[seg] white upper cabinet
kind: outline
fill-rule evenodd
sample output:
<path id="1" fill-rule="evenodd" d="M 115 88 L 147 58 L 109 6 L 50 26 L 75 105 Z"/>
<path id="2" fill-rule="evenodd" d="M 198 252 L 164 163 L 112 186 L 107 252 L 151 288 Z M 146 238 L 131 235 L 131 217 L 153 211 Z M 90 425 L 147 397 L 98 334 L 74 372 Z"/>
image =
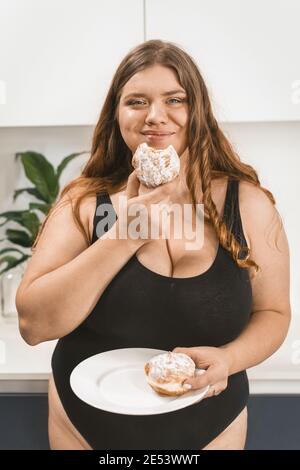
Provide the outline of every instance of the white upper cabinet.
<path id="1" fill-rule="evenodd" d="M 159 38 L 173 42 L 181 46 L 194 57 L 208 86 L 216 116 L 220 121 L 257 121 L 300 120 L 300 0 L 294 0 L 168 0 L 146 0 L 146 39 Z"/>
<path id="2" fill-rule="evenodd" d="M 143 1 L 138 0 L 1 0 L 0 7 L 0 126 L 40 126 L 63 125 L 93 125 L 97 120 L 102 103 L 116 68 L 128 51 L 144 40 Z"/>

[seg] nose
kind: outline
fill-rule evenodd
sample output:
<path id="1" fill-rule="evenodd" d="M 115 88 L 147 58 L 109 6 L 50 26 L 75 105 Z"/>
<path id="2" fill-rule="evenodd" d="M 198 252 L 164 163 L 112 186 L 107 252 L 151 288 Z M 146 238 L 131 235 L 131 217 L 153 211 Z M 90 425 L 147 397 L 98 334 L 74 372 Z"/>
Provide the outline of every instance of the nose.
<path id="1" fill-rule="evenodd" d="M 162 105 L 153 103 L 149 108 L 149 109 L 145 122 L 154 124 L 159 123 L 166 123 L 168 119 L 167 116 L 166 111 Z"/>

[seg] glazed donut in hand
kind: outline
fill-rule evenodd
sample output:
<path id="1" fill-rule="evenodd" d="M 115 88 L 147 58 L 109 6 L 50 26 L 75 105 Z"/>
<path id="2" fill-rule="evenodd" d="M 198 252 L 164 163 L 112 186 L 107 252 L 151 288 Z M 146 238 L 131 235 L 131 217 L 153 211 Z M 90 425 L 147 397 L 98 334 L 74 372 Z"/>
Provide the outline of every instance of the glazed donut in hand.
<path id="1" fill-rule="evenodd" d="M 167 148 L 158 150 L 148 146 L 147 143 L 142 143 L 137 148 L 132 159 L 132 164 L 136 171 L 137 176 L 141 183 L 142 183 L 148 187 L 156 187 L 160 185 L 171 181 L 179 174 L 180 166 L 180 160 L 173 146 L 169 145 Z"/>
<path id="2" fill-rule="evenodd" d="M 159 395 L 177 396 L 181 395 L 189 391 L 189 389 L 183 385 L 184 380 L 195 376 L 195 363 L 190 357 L 183 353 L 178 353 L 166 352 L 155 356 L 146 363 L 144 367 L 148 383 Z"/>

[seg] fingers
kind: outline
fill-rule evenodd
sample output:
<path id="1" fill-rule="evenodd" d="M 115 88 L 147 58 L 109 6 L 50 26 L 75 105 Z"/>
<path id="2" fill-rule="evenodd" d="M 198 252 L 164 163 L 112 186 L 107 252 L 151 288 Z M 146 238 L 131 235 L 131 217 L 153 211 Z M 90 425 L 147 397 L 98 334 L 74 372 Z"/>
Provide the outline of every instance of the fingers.
<path id="1" fill-rule="evenodd" d="M 152 199 L 150 200 L 155 203 L 156 202 L 161 200 L 162 199 L 166 198 L 170 199 L 172 196 L 172 194 L 176 194 L 176 187 L 178 184 L 178 175 L 175 179 L 170 182 L 161 185 L 155 188 L 149 195 Z"/>
<path id="2" fill-rule="evenodd" d="M 138 196 L 139 192 L 140 182 L 138 178 L 137 177 L 135 169 L 129 176 L 127 182 L 126 190 L 125 191 L 125 195 L 126 195 L 128 199 Z"/>
<path id="3" fill-rule="evenodd" d="M 210 386 L 207 392 L 206 393 L 204 398 L 209 398 L 215 396 L 219 394 L 219 391 L 217 391 L 217 384 L 213 385 L 215 386 Z"/>
<path id="4" fill-rule="evenodd" d="M 204 398 L 207 398 L 217 396 L 224 391 L 227 387 L 227 381 L 220 381 L 210 386 Z"/>
<path id="5" fill-rule="evenodd" d="M 208 386 L 210 387 L 205 397 L 217 395 L 227 388 L 228 381 L 227 379 L 220 380 L 219 375 L 213 366 L 212 366 L 205 371 L 201 370 L 197 373 L 197 368 L 196 370 L 194 378 L 189 378 L 184 381 L 184 385 L 188 384 L 192 385 L 191 390 L 202 389 Z"/>
<path id="6" fill-rule="evenodd" d="M 212 383 L 215 377 L 214 370 L 214 366 L 210 366 L 207 370 L 199 369 L 196 368 L 194 377 L 185 380 L 183 384 L 191 384 L 193 389 L 203 388 Z M 177 353 L 182 353 L 186 354 L 194 361 L 197 367 L 199 360 L 199 347 L 192 348 L 176 347 L 171 351 Z"/>
<path id="7" fill-rule="evenodd" d="M 194 361 L 196 365 L 198 365 L 199 353 L 199 347 L 191 348 L 193 347 L 184 348 L 186 347 L 177 347 L 173 349 L 172 352 L 179 353 L 183 353 L 189 356 Z"/>
<path id="8" fill-rule="evenodd" d="M 212 380 L 209 373 L 206 371 L 200 374 L 196 372 L 193 378 L 186 379 L 183 384 L 188 384 L 192 385 L 192 389 L 201 389 L 206 387 L 212 383 Z"/>
<path id="9" fill-rule="evenodd" d="M 178 176 L 170 182 L 159 186 L 149 191 L 144 194 L 139 196 L 139 191 L 140 186 L 141 184 L 138 178 L 135 169 L 128 177 L 127 185 L 125 193 L 128 199 L 138 196 L 140 197 L 140 202 L 147 204 L 155 204 L 162 201 L 170 202 L 171 195 L 173 194 L 178 183 Z"/>
<path id="10" fill-rule="evenodd" d="M 157 204 L 162 203 L 160 202 L 170 203 L 170 196 L 168 196 L 160 187 L 155 189 L 150 193 L 145 194 L 142 196 L 140 196 L 140 200 L 146 205 Z"/>
<path id="11" fill-rule="evenodd" d="M 206 393 L 204 398 L 218 395 L 220 393 L 227 388 L 228 382 L 228 365 L 220 355 L 221 354 L 218 348 L 208 347 L 202 347 L 197 346 L 193 347 L 175 347 L 172 352 L 177 353 L 183 353 L 190 357 L 194 362 L 196 366 L 194 376 L 183 381 L 183 386 L 189 384 L 192 386 L 190 390 L 205 389 L 208 385 L 210 388 Z"/>
<path id="12" fill-rule="evenodd" d="M 170 182 L 166 183 L 161 186 L 160 187 L 164 193 L 165 195 L 170 196 L 175 193 L 176 195 L 176 189 L 178 185 L 179 179 L 179 178 L 177 175 L 176 178 Z"/>

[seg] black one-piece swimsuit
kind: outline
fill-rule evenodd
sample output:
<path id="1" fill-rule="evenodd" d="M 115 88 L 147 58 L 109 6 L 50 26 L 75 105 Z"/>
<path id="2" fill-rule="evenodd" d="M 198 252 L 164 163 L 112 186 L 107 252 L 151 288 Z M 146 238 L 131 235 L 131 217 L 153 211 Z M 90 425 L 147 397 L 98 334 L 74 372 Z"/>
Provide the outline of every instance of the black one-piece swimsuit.
<path id="1" fill-rule="evenodd" d="M 87 404 L 76 396 L 70 386 L 70 373 L 83 360 L 98 353 L 121 348 L 151 348 L 170 351 L 177 347 L 211 346 L 218 347 L 236 339 L 249 322 L 252 304 L 252 292 L 248 269 L 238 267 L 230 253 L 219 244 L 217 254 L 210 268 L 202 274 L 186 278 L 167 277 L 145 267 L 134 254 L 115 276 L 102 294 L 89 316 L 71 333 L 59 339 L 52 357 L 52 370 L 58 394 L 69 419 L 93 449 L 102 450 L 127 449 L 162 450 L 200 450 L 221 433 L 239 414 L 247 404 L 249 395 L 248 377 L 245 370 L 229 376 L 227 388 L 220 395 L 204 399 L 198 403 L 176 411 L 153 415 L 125 415 L 101 410 Z M 243 246 L 247 246 L 242 227 L 238 199 L 239 181 L 228 180 L 223 218 Z M 97 194 L 97 203 L 94 222 L 93 242 L 97 241 L 96 226 L 105 216 L 96 214 L 98 206 L 104 203 L 112 204 L 109 194 Z M 104 230 L 111 228 L 107 224 Z"/>

